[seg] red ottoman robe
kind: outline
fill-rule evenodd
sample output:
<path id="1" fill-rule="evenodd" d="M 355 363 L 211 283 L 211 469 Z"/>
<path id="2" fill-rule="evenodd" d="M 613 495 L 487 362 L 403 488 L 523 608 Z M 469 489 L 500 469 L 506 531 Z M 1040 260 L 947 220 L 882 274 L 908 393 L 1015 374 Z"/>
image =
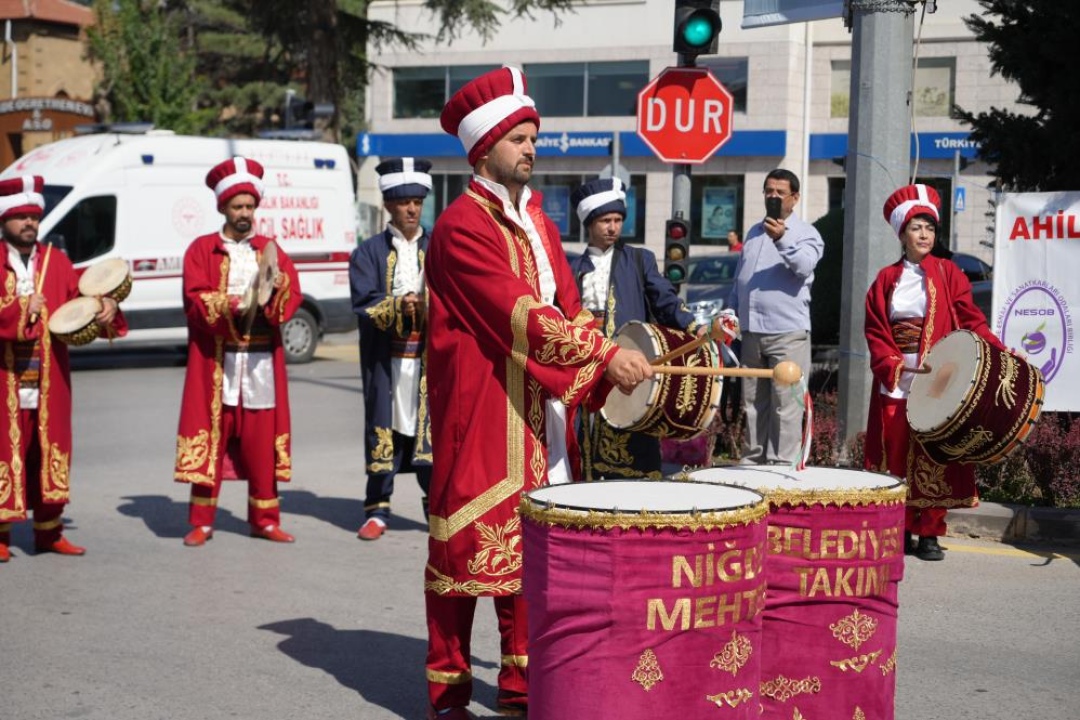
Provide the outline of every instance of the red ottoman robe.
<path id="1" fill-rule="evenodd" d="M 45 308 L 36 322 L 28 326 L 28 296 L 19 297 L 16 293 L 17 277 L 9 262 L 6 244 L 0 241 L 3 252 L 3 267 L 0 271 L 0 351 L 2 355 L 0 378 L 5 395 L 5 411 L 0 415 L 0 483 L 0 523 L 25 520 L 27 516 L 25 466 L 20 452 L 19 399 L 19 379 L 15 364 L 15 343 L 35 340 L 40 343 L 38 430 L 42 452 L 41 501 L 47 504 L 64 504 L 68 502 L 72 446 L 72 399 L 68 345 L 54 338 L 47 330 L 50 315 L 66 302 L 79 296 L 77 275 L 68 257 L 56 247 L 51 250 L 47 268 L 43 265 L 47 248 L 39 243 L 36 248 L 38 273 L 45 269 L 41 292 L 46 298 Z M 110 329 L 100 331 L 101 336 L 119 337 L 127 334 L 126 322 L 119 311 Z"/>
<path id="2" fill-rule="evenodd" d="M 183 302 L 188 324 L 188 358 L 180 416 L 174 477 L 176 481 L 212 486 L 215 482 L 222 453 L 222 403 L 223 368 L 226 342 L 235 343 L 242 339 L 243 328 L 228 309 L 227 285 L 230 261 L 219 232 L 195 239 L 185 253 L 183 275 Z M 261 310 L 274 331 L 271 338 L 275 389 L 275 479 L 282 483 L 291 479 L 291 452 L 290 415 L 285 364 L 280 328 L 294 313 L 302 301 L 298 277 L 294 264 L 278 246 L 278 271 L 285 276 L 284 284 L 274 292 L 269 301 Z M 259 259 L 271 238 L 257 235 L 250 239 Z"/>
<path id="3" fill-rule="evenodd" d="M 595 329 L 592 315 L 583 309 L 555 224 L 542 212 L 540 194 L 533 193 L 526 208 L 544 242 L 556 280 L 555 302 L 562 311 L 541 302 L 538 268 L 527 235 L 503 215 L 501 202 L 473 180 L 468 190 L 445 210 L 434 227 L 426 268 L 430 305 L 428 364 L 434 464 L 430 495 L 429 563 L 425 572 L 425 591 L 447 596 L 503 596 L 521 593 L 522 556 L 519 505 L 521 493 L 547 484 L 546 399 L 557 398 L 568 406 L 566 441 L 574 474 L 580 470 L 571 409 L 592 394 L 591 404 L 601 403 L 610 387 L 601 375 L 618 348 Z"/>
<path id="4" fill-rule="evenodd" d="M 865 468 L 905 477 L 909 487 L 908 506 L 916 508 L 940 508 L 971 507 L 978 503 L 974 466 L 969 464 L 938 465 L 928 458 L 908 426 L 903 405 L 894 413 L 885 413 L 879 383 L 892 390 L 898 386 L 904 362 L 903 354 L 893 339 L 889 317 L 891 297 L 903 271 L 903 259 L 882 269 L 868 291 L 866 302 L 865 332 L 870 354 L 870 365 L 875 383 L 871 395 L 865 449 Z M 919 362 L 921 366 L 932 346 L 956 329 L 970 330 L 997 348 L 1005 349 L 989 328 L 983 314 L 974 303 L 970 282 L 955 263 L 928 255 L 920 264 L 924 271 L 927 308 L 919 345 Z M 885 437 L 894 433 L 902 433 L 908 436 L 909 453 L 903 458 L 887 458 Z"/>

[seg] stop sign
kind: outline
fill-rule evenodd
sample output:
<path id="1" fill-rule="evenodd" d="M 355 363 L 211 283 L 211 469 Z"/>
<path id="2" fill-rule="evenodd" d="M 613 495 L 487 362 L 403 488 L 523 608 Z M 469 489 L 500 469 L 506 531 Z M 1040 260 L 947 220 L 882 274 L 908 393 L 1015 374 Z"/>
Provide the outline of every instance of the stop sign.
<path id="1" fill-rule="evenodd" d="M 637 134 L 662 161 L 672 163 L 698 164 L 706 162 L 732 135 L 733 96 L 705 67 L 668 67 L 639 92 L 637 106 Z"/>

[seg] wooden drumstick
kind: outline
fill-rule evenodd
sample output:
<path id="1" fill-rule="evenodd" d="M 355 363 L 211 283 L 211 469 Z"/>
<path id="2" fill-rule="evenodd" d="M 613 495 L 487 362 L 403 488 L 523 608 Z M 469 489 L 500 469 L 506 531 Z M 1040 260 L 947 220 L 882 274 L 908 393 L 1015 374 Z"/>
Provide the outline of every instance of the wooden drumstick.
<path id="1" fill-rule="evenodd" d="M 651 364 L 655 366 L 663 366 L 673 360 L 722 337 L 722 327 L 719 318 L 715 318 L 711 324 L 709 332 L 683 345 L 678 347 L 659 357 L 651 361 Z"/>
<path id="2" fill-rule="evenodd" d="M 40 295 L 43 285 L 44 278 L 48 267 L 49 260 L 51 256 L 52 245 L 51 243 L 46 246 L 45 253 L 40 273 L 38 275 L 36 293 Z M 30 322 L 31 324 L 37 321 L 38 317 L 38 313 L 34 312 L 30 317 Z"/>
<path id="3" fill-rule="evenodd" d="M 924 364 L 921 368 L 914 368 L 907 366 L 902 366 L 902 371 L 917 374 L 927 374 L 933 371 L 931 367 L 932 366 Z"/>
<path id="4" fill-rule="evenodd" d="M 721 367 L 717 368 L 707 367 L 660 366 L 653 368 L 653 372 L 663 374 L 710 376 L 745 377 L 752 377 L 770 379 L 781 385 L 793 385 L 799 382 L 802 377 L 802 372 L 798 365 L 790 361 L 781 361 L 774 369 L 737 367 Z"/>

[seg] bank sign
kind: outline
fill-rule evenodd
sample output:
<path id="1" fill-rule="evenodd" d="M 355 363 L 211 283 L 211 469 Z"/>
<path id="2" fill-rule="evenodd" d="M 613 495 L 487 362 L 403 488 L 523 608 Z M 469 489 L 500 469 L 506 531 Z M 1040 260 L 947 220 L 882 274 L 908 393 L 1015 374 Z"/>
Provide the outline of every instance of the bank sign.
<path id="1" fill-rule="evenodd" d="M 995 332 L 1005 345 L 1040 369 L 1046 382 L 1045 411 L 1080 411 L 1080 363 L 1075 346 L 1076 316 L 1080 309 L 1080 192 L 1058 193 L 1007 193 L 1002 195 L 997 207 L 993 288 L 993 315 Z"/>

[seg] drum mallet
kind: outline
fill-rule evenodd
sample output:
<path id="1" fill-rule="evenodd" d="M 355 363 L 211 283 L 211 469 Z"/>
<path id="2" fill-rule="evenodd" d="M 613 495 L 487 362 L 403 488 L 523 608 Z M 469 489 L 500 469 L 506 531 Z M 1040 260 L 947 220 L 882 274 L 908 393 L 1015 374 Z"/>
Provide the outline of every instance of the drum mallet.
<path id="1" fill-rule="evenodd" d="M 36 294 L 41 294 L 45 274 L 47 270 L 52 248 L 53 247 L 51 243 L 47 244 L 41 270 L 38 276 Z M 38 318 L 38 313 L 34 313 L 29 317 L 29 322 L 32 324 L 36 322 Z"/>
<path id="2" fill-rule="evenodd" d="M 651 365 L 658 366 L 666 365 L 672 360 L 696 349 L 710 342 L 717 341 L 723 337 L 723 331 L 719 318 L 715 318 L 711 324 L 708 332 L 683 345 L 682 345 L 651 361 Z"/>
<path id="3" fill-rule="evenodd" d="M 798 383 L 802 377 L 802 371 L 796 363 L 789 361 L 781 361 L 774 369 L 738 367 L 721 367 L 717 368 L 705 367 L 658 366 L 653 368 L 653 372 L 663 374 L 744 377 L 771 379 L 779 385 L 788 386 Z"/>

